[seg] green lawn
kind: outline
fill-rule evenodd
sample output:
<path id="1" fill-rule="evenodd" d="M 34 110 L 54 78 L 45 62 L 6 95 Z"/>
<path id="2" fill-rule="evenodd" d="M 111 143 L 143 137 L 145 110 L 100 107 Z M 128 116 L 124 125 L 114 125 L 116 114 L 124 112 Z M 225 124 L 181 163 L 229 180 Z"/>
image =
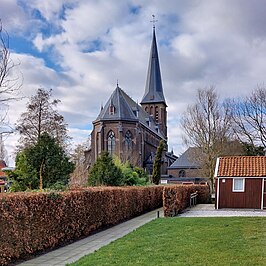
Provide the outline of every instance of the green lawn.
<path id="1" fill-rule="evenodd" d="M 92 254 L 84 257 L 72 265 L 152 265 L 212 265 L 266 265 L 266 218 L 260 217 L 226 217 L 220 218 L 216 217 L 214 218 L 159 218 L 147 224 L 126 236 L 104 247 Z"/>

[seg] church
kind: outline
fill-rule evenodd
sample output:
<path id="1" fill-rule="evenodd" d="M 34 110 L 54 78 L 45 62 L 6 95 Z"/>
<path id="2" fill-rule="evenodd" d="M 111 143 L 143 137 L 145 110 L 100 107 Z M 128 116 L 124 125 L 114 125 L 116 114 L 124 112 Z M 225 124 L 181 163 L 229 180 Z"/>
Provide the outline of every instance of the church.
<path id="1" fill-rule="evenodd" d="M 159 144 L 160 140 L 164 140 L 165 144 L 165 151 L 163 152 L 162 167 L 162 175 L 167 174 L 167 168 L 174 162 L 177 157 L 171 152 L 167 152 L 167 104 L 164 96 L 156 38 L 155 27 L 153 27 L 153 34 L 149 62 L 146 81 L 145 91 L 142 99 L 140 105 L 128 96 L 126 92 L 117 84 L 117 86 L 93 123 L 93 129 L 91 135 L 91 146 L 87 154 L 89 161 L 89 165 L 93 164 L 101 153 L 106 151 L 111 155 L 115 155 L 123 162 L 129 160 L 132 165 L 144 168 L 150 174 L 151 174 L 156 151 Z"/>

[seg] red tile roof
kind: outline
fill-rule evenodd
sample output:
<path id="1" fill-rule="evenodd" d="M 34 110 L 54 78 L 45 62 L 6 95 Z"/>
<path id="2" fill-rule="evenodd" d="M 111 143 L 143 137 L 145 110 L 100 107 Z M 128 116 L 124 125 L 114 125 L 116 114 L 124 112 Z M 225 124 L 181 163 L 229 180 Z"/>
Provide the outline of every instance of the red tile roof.
<path id="1" fill-rule="evenodd" d="M 219 177 L 253 177 L 265 177 L 266 175 L 266 156 L 232 156 L 228 157 L 220 157 L 219 160 L 219 165 L 217 175 Z"/>
<path id="2" fill-rule="evenodd" d="M 0 176 L 6 176 L 6 172 L 5 174 L 2 170 L 1 172 L 2 168 L 6 167 L 6 165 L 4 161 L 2 160 L 0 160 Z"/>

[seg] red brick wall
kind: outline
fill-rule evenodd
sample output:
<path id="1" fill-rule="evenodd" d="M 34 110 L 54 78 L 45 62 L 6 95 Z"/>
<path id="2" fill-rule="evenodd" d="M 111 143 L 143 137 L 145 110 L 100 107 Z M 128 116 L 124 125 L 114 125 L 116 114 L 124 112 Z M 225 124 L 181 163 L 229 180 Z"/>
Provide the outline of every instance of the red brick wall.
<path id="1" fill-rule="evenodd" d="M 186 177 L 191 177 L 195 178 L 196 177 L 201 177 L 200 170 L 198 169 L 168 169 L 168 174 L 173 176 L 175 177 L 179 177 L 179 172 L 180 170 L 184 170 L 186 174 L 185 178 Z"/>

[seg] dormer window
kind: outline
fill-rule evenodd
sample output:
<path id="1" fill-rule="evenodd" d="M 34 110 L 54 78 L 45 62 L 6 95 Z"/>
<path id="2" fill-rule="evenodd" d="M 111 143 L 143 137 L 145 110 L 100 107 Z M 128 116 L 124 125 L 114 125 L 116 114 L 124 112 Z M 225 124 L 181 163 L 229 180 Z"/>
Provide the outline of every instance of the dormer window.
<path id="1" fill-rule="evenodd" d="M 109 107 L 109 113 L 110 115 L 114 115 L 115 113 L 115 109 L 114 105 L 111 104 Z"/>
<path id="2" fill-rule="evenodd" d="M 150 118 L 146 118 L 145 121 L 146 119 L 147 126 L 151 127 L 149 126 L 151 126 Z"/>
<path id="3" fill-rule="evenodd" d="M 139 116 L 139 110 L 133 110 L 133 114 L 136 115 L 134 116 L 138 118 Z"/>
<path id="4" fill-rule="evenodd" d="M 138 118 L 139 116 L 139 107 L 137 103 L 136 105 L 132 107 L 132 110 L 134 114 L 134 116 Z"/>

